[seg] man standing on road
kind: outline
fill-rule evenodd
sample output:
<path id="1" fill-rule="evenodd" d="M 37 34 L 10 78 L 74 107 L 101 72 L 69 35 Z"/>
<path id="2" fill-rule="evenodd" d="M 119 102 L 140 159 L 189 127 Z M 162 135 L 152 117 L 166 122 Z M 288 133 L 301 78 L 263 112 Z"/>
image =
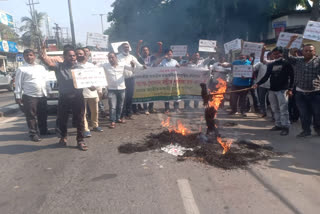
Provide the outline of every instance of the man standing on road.
<path id="1" fill-rule="evenodd" d="M 134 92 L 134 77 L 130 76 L 126 76 L 125 83 L 126 87 L 124 108 L 123 111 L 124 116 L 128 118 L 129 119 L 133 119 L 132 116 L 132 103 Z M 120 52 L 117 56 L 118 61 L 119 65 L 130 67 L 132 62 L 137 68 L 141 69 L 143 67 L 134 56 L 129 53 L 130 49 L 130 47 L 128 43 L 123 43 L 119 48 Z"/>
<path id="2" fill-rule="evenodd" d="M 44 49 L 42 52 L 42 59 L 50 68 L 50 69 L 55 71 L 56 76 L 59 87 L 58 117 L 60 133 L 61 137 L 59 144 L 66 147 L 67 141 L 67 126 L 69 113 L 69 109 L 72 109 L 73 117 L 75 124 L 77 128 L 77 144 L 79 149 L 84 151 L 88 150 L 88 148 L 84 141 L 84 116 L 85 106 L 83 94 L 83 90 L 74 88 L 72 74 L 71 70 L 76 68 L 76 52 L 72 49 L 65 49 L 63 53 L 64 58 L 64 62 L 55 64 L 48 58 Z"/>
<path id="3" fill-rule="evenodd" d="M 25 62 L 24 65 L 19 67 L 16 73 L 15 84 L 15 91 L 16 103 L 23 107 L 24 114 L 25 114 L 31 140 L 36 142 L 41 141 L 39 134 L 39 130 L 41 135 L 48 135 L 54 133 L 47 130 L 47 89 L 50 87 L 46 84 L 46 80 L 48 76 L 48 71 L 41 65 L 35 63 L 36 57 L 34 51 L 30 49 L 26 49 L 23 54 Z"/>
<path id="4" fill-rule="evenodd" d="M 98 108 L 99 96 L 102 92 L 101 88 L 96 89 L 95 87 L 90 87 L 92 88 L 87 88 L 83 89 L 83 94 L 85 102 L 84 124 L 85 125 L 84 132 L 84 137 L 91 137 L 91 134 L 86 116 L 87 112 L 87 111 L 88 106 L 91 114 L 91 121 L 93 129 L 93 131 L 99 132 L 103 132 L 103 130 L 99 125 L 98 116 L 99 112 Z M 77 67 L 80 68 L 90 68 L 95 67 L 92 63 L 88 62 L 87 61 L 87 57 L 84 50 L 85 49 L 79 48 L 77 49 L 76 50 L 77 62 Z"/>
<path id="5" fill-rule="evenodd" d="M 275 122 L 275 126 L 270 131 L 281 131 L 280 133 L 281 137 L 289 134 L 289 129 L 290 125 L 288 107 L 288 96 L 292 96 L 293 80 L 293 69 L 291 65 L 287 61 L 283 59 L 283 50 L 281 47 L 277 47 L 272 51 L 275 61 L 268 65 L 266 73 L 262 79 L 253 86 L 254 89 L 266 82 L 267 82 L 270 77 L 270 82 L 269 99 L 271 106 L 273 113 L 274 111 Z"/>
<path id="6" fill-rule="evenodd" d="M 302 129 L 304 130 L 296 137 L 307 137 L 311 136 L 311 129 L 310 127 L 313 119 L 313 126 L 316 133 L 320 136 L 320 70 L 320 58 L 316 56 L 316 50 L 314 46 L 309 44 L 303 46 L 302 57 L 289 56 L 289 49 L 293 42 L 299 37 L 295 35 L 291 37 L 290 41 L 284 51 L 284 56 L 290 64 L 294 66 L 295 81 L 294 81 L 296 88 L 296 103 L 300 114 Z"/>

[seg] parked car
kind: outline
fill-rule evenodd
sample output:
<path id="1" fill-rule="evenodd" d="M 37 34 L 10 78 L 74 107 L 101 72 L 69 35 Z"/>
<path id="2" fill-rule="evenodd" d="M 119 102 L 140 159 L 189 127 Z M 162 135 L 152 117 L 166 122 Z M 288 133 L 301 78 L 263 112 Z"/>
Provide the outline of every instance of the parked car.
<path id="1" fill-rule="evenodd" d="M 14 91 L 14 80 L 8 73 L 1 71 L 0 72 L 0 89 L 7 89 L 9 91 Z"/>

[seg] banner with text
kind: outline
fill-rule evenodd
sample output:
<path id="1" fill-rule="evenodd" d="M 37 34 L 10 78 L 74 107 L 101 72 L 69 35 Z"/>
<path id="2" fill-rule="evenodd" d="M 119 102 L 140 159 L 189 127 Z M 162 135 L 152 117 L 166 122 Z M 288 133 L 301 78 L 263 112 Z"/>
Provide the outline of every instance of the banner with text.
<path id="1" fill-rule="evenodd" d="M 188 47 L 187 45 L 174 45 L 170 46 L 170 48 L 173 52 L 173 56 L 176 57 L 181 57 L 186 56 Z"/>
<path id="2" fill-rule="evenodd" d="M 233 50 L 231 51 L 237 50 L 241 50 L 242 40 L 240 39 L 237 39 L 233 40 L 224 44 L 225 54 L 229 54 L 230 51 Z"/>
<path id="3" fill-rule="evenodd" d="M 89 33 L 88 31 L 87 36 L 87 46 L 92 46 L 100 48 L 108 48 L 108 42 L 109 36 L 107 35 L 105 35 L 97 33 Z"/>
<path id="4" fill-rule="evenodd" d="M 252 55 L 250 54 L 254 53 L 256 58 L 259 58 L 261 55 L 263 47 L 263 45 L 264 44 L 260 43 L 244 42 L 242 52 L 242 54 L 247 55 Z"/>
<path id="5" fill-rule="evenodd" d="M 215 53 L 216 51 L 217 45 L 217 41 L 211 40 L 199 40 L 199 52 L 208 52 Z"/>
<path id="6" fill-rule="evenodd" d="M 304 32 L 303 38 L 312 40 L 316 41 L 320 41 L 320 22 L 310 21 L 307 24 L 307 25 Z"/>
<path id="7" fill-rule="evenodd" d="M 150 68 L 138 73 L 134 75 L 135 79 L 134 103 L 148 102 L 161 101 L 167 101 L 197 99 L 201 100 L 201 90 L 200 83 L 206 83 L 209 78 L 209 70 L 196 68 L 171 68 L 160 67 L 156 68 Z"/>
<path id="8" fill-rule="evenodd" d="M 75 69 L 71 70 L 73 79 L 74 87 L 78 89 L 85 88 L 89 88 L 93 86 L 98 87 L 103 87 L 107 86 L 107 82 L 104 69 L 101 67 L 93 67 L 91 68 Z"/>

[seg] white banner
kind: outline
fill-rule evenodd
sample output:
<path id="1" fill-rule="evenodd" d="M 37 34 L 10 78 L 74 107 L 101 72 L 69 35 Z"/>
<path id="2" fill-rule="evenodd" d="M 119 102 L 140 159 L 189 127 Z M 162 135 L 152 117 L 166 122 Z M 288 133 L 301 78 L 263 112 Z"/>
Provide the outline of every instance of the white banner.
<path id="1" fill-rule="evenodd" d="M 129 42 L 127 41 L 123 41 L 121 42 L 111 43 L 111 45 L 113 49 L 113 50 L 115 53 L 119 53 L 118 49 L 120 45 L 121 46 L 124 42 L 125 43 L 129 44 L 129 50 L 132 51 L 132 49 Z"/>
<path id="2" fill-rule="evenodd" d="M 256 58 L 260 58 L 262 52 L 263 46 L 263 45 L 264 44 L 260 43 L 244 42 L 242 52 L 242 54 L 246 55 L 250 55 L 250 54 L 254 53 Z"/>
<path id="3" fill-rule="evenodd" d="M 253 76 L 253 70 L 252 65 L 234 65 L 233 68 L 233 77 L 237 77 L 252 78 Z"/>
<path id="4" fill-rule="evenodd" d="M 237 39 L 233 40 L 229 42 L 224 44 L 225 54 L 229 54 L 232 49 L 232 51 L 237 50 L 241 50 L 242 40 L 240 39 Z"/>
<path id="5" fill-rule="evenodd" d="M 210 40 L 199 40 L 199 52 L 212 52 L 210 53 L 214 52 L 212 53 L 216 52 L 217 42 L 218 41 Z"/>
<path id="6" fill-rule="evenodd" d="M 181 57 L 186 56 L 188 47 L 187 45 L 174 45 L 170 46 L 170 48 L 173 52 L 173 56 L 176 57 Z"/>
<path id="7" fill-rule="evenodd" d="M 89 88 L 92 86 L 99 87 L 103 87 L 107 86 L 107 82 L 104 69 L 101 67 L 93 67 L 91 68 L 75 69 L 71 70 L 73 79 L 74 87 L 78 89 L 85 88 Z"/>
<path id="8" fill-rule="evenodd" d="M 296 34 L 284 32 L 281 32 L 278 39 L 277 44 L 276 46 L 279 47 L 286 47 L 288 44 L 290 40 L 293 35 L 297 35 Z M 300 49 L 303 41 L 303 37 L 304 36 L 300 35 L 299 36 L 292 44 L 290 48 L 296 48 Z"/>
<path id="9" fill-rule="evenodd" d="M 108 48 L 108 42 L 109 36 L 107 35 L 105 35 L 97 33 L 89 33 L 88 31 L 87 36 L 87 46 L 90 46 L 102 48 Z"/>
<path id="10" fill-rule="evenodd" d="M 304 32 L 303 38 L 312 40 L 316 41 L 320 41 L 320 22 L 310 21 L 307 24 L 307 25 Z"/>
<path id="11" fill-rule="evenodd" d="M 103 64 L 108 62 L 108 53 L 110 52 L 96 52 L 92 51 L 91 53 L 92 63 L 94 63 L 98 65 Z"/>

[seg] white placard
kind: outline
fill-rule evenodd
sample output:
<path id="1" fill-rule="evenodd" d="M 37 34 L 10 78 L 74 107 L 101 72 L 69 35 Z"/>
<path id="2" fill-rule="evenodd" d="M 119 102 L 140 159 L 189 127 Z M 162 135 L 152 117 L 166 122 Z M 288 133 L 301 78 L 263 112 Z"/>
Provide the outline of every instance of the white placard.
<path id="1" fill-rule="evenodd" d="M 111 45 L 113 49 L 113 50 L 115 53 L 119 53 L 118 49 L 120 45 L 121 46 L 124 42 L 125 43 L 129 44 L 129 51 L 132 51 L 132 49 L 129 42 L 127 41 L 123 41 L 121 42 L 111 43 Z"/>
<path id="2" fill-rule="evenodd" d="M 234 65 L 233 68 L 233 77 L 239 77 L 252 78 L 253 74 L 253 70 L 252 65 Z"/>
<path id="3" fill-rule="evenodd" d="M 85 88 L 89 88 L 92 86 L 99 87 L 103 87 L 107 86 L 107 82 L 104 69 L 101 67 L 93 67 L 91 68 L 75 69 L 71 70 L 73 79 L 74 87 L 78 89 Z"/>
<path id="4" fill-rule="evenodd" d="M 229 42 L 224 44 L 225 54 L 229 54 L 232 49 L 232 51 L 237 50 L 241 50 L 242 40 L 240 39 L 237 39 L 233 40 Z"/>
<path id="5" fill-rule="evenodd" d="M 316 41 L 320 41 L 320 22 L 310 21 L 308 21 L 307 25 L 304 32 L 303 38 L 312 40 Z"/>
<path id="6" fill-rule="evenodd" d="M 256 58 L 259 58 L 261 55 L 263 47 L 263 45 L 264 44 L 260 43 L 244 42 L 242 52 L 243 55 L 252 55 L 250 54 L 254 53 Z"/>
<path id="7" fill-rule="evenodd" d="M 92 46 L 102 48 L 108 48 L 108 42 L 109 36 L 107 35 L 105 35 L 97 33 L 89 33 L 88 31 L 87 36 L 87 46 Z"/>
<path id="8" fill-rule="evenodd" d="M 103 64 L 108 62 L 108 53 L 110 52 L 96 52 L 92 51 L 91 53 L 92 63 L 99 64 L 97 65 Z"/>
<path id="9" fill-rule="evenodd" d="M 170 46 L 170 48 L 173 52 L 173 56 L 176 57 L 181 57 L 186 56 L 188 47 L 187 45 L 174 45 Z"/>
<path id="10" fill-rule="evenodd" d="M 209 52 L 214 53 L 216 52 L 217 42 L 218 41 L 210 40 L 199 40 L 199 52 Z"/>
<path id="11" fill-rule="evenodd" d="M 276 46 L 279 47 L 286 47 L 288 44 L 290 40 L 293 35 L 297 35 L 296 34 L 284 32 L 281 32 L 278 39 L 277 44 Z M 300 35 L 299 36 L 292 44 L 290 48 L 296 48 L 300 49 L 303 41 L 303 37 L 304 36 Z"/>

